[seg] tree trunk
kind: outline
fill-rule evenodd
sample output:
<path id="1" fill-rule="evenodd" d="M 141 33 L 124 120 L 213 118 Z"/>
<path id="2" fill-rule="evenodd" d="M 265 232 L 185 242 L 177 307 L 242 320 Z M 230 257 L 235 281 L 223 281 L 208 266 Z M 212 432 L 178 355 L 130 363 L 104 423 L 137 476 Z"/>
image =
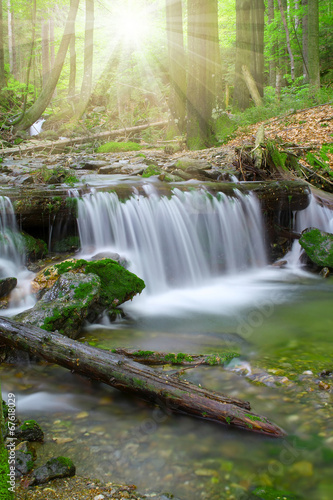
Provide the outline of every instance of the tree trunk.
<path id="1" fill-rule="evenodd" d="M 17 69 L 15 40 L 14 27 L 14 20 L 13 9 L 11 4 L 11 0 L 7 0 L 7 8 L 8 30 L 8 40 L 9 60 L 10 72 L 16 77 Z"/>
<path id="2" fill-rule="evenodd" d="M 264 81 L 264 11 L 265 9 L 264 0 L 252 0 L 250 12 L 251 18 L 251 37 L 252 41 L 251 46 L 251 57 L 250 70 L 256 84 L 260 96 L 263 97 Z"/>
<path id="3" fill-rule="evenodd" d="M 182 4 L 181 0 L 166 0 L 166 22 L 168 46 L 168 50 L 169 74 L 171 83 L 171 87 L 169 101 L 169 106 L 173 121 L 180 133 L 185 133 L 186 97 L 186 72 L 185 57 L 183 35 L 183 25 Z"/>
<path id="4" fill-rule="evenodd" d="M 320 88 L 320 76 L 319 53 L 319 11 L 318 0 L 308 0 L 308 59 L 309 81 L 310 86 L 313 92 Z"/>
<path id="5" fill-rule="evenodd" d="M 213 71 L 217 64 L 216 58 L 217 54 L 216 46 L 219 44 L 216 39 L 217 27 L 217 0 L 207 0 L 205 3 L 200 0 L 190 0 L 188 4 L 188 62 L 187 95 L 187 142 L 190 149 L 198 149 L 204 147 L 209 147 L 213 142 L 213 134 L 211 121 L 213 106 L 216 98 L 215 91 L 215 74 Z"/>
<path id="6" fill-rule="evenodd" d="M 77 342 L 59 334 L 47 332 L 36 327 L 27 327 L 6 318 L 0 318 L 0 338 L 6 345 L 29 352 L 52 363 L 56 363 L 78 373 L 107 384 L 126 392 L 160 405 L 168 411 L 179 413 L 256 432 L 274 437 L 280 437 L 284 435 L 284 431 L 269 421 L 265 417 L 251 413 L 249 403 L 228 397 L 202 388 L 179 378 L 179 374 L 170 375 L 135 362 L 124 356 L 118 355 Z"/>
<path id="7" fill-rule="evenodd" d="M 273 43 L 271 49 L 271 51 L 269 61 L 269 85 L 274 88 L 276 84 L 276 45 L 277 44 Z M 275 12 L 274 7 L 274 0 L 268 0 L 268 23 L 269 25 L 273 23 L 274 21 Z"/>
<path id="8" fill-rule="evenodd" d="M 66 23 L 64 32 L 58 52 L 56 57 L 55 64 L 51 72 L 46 84 L 34 105 L 28 110 L 23 119 L 16 128 L 15 131 L 24 130 L 31 126 L 43 113 L 51 99 L 59 78 L 65 59 L 71 35 L 72 35 L 79 2 L 79 0 L 73 0 L 71 6 Z"/>
<path id="9" fill-rule="evenodd" d="M 295 68 L 294 59 L 291 47 L 289 30 L 286 19 L 283 6 L 281 0 L 278 0 L 279 9 L 280 9 L 281 18 L 283 23 L 286 36 L 287 48 L 290 60 L 290 67 L 291 77 L 294 82 L 295 78 Z"/>
<path id="10" fill-rule="evenodd" d="M 69 99 L 73 99 L 75 97 L 76 89 L 76 49 L 75 44 L 76 46 L 75 39 L 75 26 L 73 26 L 73 31 L 70 38 L 69 49 L 69 55 L 70 71 L 69 76 L 68 95 Z"/>
<path id="11" fill-rule="evenodd" d="M 243 66 L 249 64 L 251 53 L 250 41 L 251 39 L 251 31 L 249 22 L 250 16 L 250 9 L 251 5 L 249 0 L 236 0 L 236 51 L 235 72 L 234 95 L 234 106 L 244 111 L 249 105 L 250 101 L 250 95 L 241 71 Z"/>
<path id="12" fill-rule="evenodd" d="M 79 120 L 84 113 L 88 104 L 92 91 L 93 67 L 93 45 L 94 23 L 94 0 L 86 0 L 85 3 L 86 8 L 85 27 L 84 59 L 84 68 L 80 99 L 75 111 L 75 115 L 74 120 Z"/>
<path id="13" fill-rule="evenodd" d="M 308 5 L 308 0 L 302 0 L 303 11 L 302 24 L 302 42 L 303 64 L 303 77 L 304 83 L 308 83 L 309 79 L 308 68 L 308 15 L 307 11 Z"/>
<path id="14" fill-rule="evenodd" d="M 50 73 L 50 54 L 49 31 L 49 20 L 42 19 L 42 29 L 41 27 L 42 34 L 41 44 L 42 48 L 42 87 L 44 88 L 49 77 Z"/>
<path id="15" fill-rule="evenodd" d="M 0 90 L 1 92 L 2 88 L 6 86 L 6 81 L 4 65 L 4 43 L 3 22 L 3 9 L 2 0 L 0 2 Z"/>
<path id="16" fill-rule="evenodd" d="M 243 64 L 242 71 L 243 75 L 250 94 L 256 106 L 262 106 L 263 103 L 257 86 L 255 81 L 247 66 Z"/>

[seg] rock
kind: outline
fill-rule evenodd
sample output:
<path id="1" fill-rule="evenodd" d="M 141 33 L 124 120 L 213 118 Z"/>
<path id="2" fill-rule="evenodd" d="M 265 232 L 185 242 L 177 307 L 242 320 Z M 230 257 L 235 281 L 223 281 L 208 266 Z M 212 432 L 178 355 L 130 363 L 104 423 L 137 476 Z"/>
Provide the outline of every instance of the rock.
<path id="1" fill-rule="evenodd" d="M 330 271 L 328 267 L 324 267 L 320 272 L 319 274 L 324 278 L 328 278 L 330 274 Z"/>
<path id="2" fill-rule="evenodd" d="M 45 483 L 53 479 L 67 477 L 71 477 L 75 475 L 75 467 L 73 463 L 70 459 L 60 456 L 60 457 L 49 459 L 46 464 L 34 470 L 29 481 L 29 486 Z"/>
<path id="3" fill-rule="evenodd" d="M 181 179 L 186 181 L 192 179 L 192 175 L 180 169 L 175 169 L 174 171 L 173 169 L 172 175 L 174 175 L 180 177 Z"/>
<path id="4" fill-rule="evenodd" d="M 200 160 L 189 157 L 185 156 L 179 158 L 176 164 L 177 168 L 185 171 L 190 173 L 194 173 L 198 171 L 202 171 L 211 169 L 211 166 L 207 161 L 199 159 Z"/>
<path id="5" fill-rule="evenodd" d="M 7 296 L 17 285 L 17 279 L 14 277 L 6 277 L 8 278 L 0 279 L 0 298 Z"/>
<path id="6" fill-rule="evenodd" d="M 99 277 L 94 274 L 74 273 L 67 272 L 61 275 L 57 280 L 51 289 L 46 292 L 41 299 L 34 307 L 16 316 L 16 320 L 24 324 L 31 324 L 49 331 L 53 331 L 57 330 L 61 333 L 71 338 L 75 339 L 78 335 L 85 320 L 88 319 L 92 310 L 97 307 L 100 296 L 101 284 Z"/>
<path id="7" fill-rule="evenodd" d="M 309 228 L 303 231 L 299 241 L 300 244 L 312 262 L 321 267 L 333 268 L 333 234 L 325 232 L 315 228 Z"/>
<path id="8" fill-rule="evenodd" d="M 83 169 L 90 170 L 97 170 L 101 168 L 106 166 L 108 164 L 106 161 L 100 160 L 89 160 L 80 165 Z"/>
<path id="9" fill-rule="evenodd" d="M 33 463 L 37 457 L 35 448 L 27 441 L 25 441 L 16 446 L 15 451 L 15 476 L 18 477 L 28 474 L 33 467 Z"/>
<path id="10" fill-rule="evenodd" d="M 62 334 L 74 339 L 77 337 L 85 320 L 94 321 L 104 311 L 113 312 L 117 311 L 117 307 L 124 302 L 133 298 L 136 294 L 141 292 L 145 286 L 142 280 L 111 259 L 105 259 L 89 262 L 82 259 L 78 260 L 71 259 L 45 269 L 36 276 L 34 288 L 39 287 L 38 295 L 43 297 L 33 308 L 16 315 L 15 320 L 24 324 L 32 324 L 51 332 L 57 330 Z"/>
<path id="11" fill-rule="evenodd" d="M 263 500 L 275 500 L 279 499 L 288 500 L 298 500 L 300 497 L 290 492 L 285 491 L 281 490 L 277 490 L 273 488 L 268 486 L 263 486 L 265 487 L 259 487 L 254 490 L 251 492 L 254 497 Z"/>
<path id="12" fill-rule="evenodd" d="M 158 177 L 159 180 L 165 182 L 182 182 L 185 180 L 179 176 L 175 175 L 166 172 L 162 172 Z"/>
<path id="13" fill-rule="evenodd" d="M 34 180 L 33 176 L 29 174 L 24 174 L 26 175 L 21 175 L 17 177 L 16 178 L 14 184 L 19 185 L 27 185 L 34 184 Z"/>
<path id="14" fill-rule="evenodd" d="M 130 263 L 125 259 L 126 258 L 121 256 L 117 253 L 109 252 L 104 252 L 96 254 L 90 259 L 93 260 L 99 260 L 107 258 L 115 261 L 120 265 L 126 269 L 129 267 Z"/>
<path id="15" fill-rule="evenodd" d="M 15 433 L 15 437 L 20 441 L 30 441 L 43 442 L 44 438 L 44 434 L 41 428 L 38 423 L 34 420 L 25 420 L 23 424 L 16 428 Z"/>

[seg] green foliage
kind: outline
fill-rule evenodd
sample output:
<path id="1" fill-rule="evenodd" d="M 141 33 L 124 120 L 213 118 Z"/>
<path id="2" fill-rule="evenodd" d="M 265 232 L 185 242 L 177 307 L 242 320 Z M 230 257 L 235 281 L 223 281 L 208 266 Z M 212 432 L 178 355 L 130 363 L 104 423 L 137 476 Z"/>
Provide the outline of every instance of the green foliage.
<path id="1" fill-rule="evenodd" d="M 230 140 L 238 125 L 229 117 L 227 113 L 222 113 L 217 118 L 214 125 L 216 138 L 222 144 Z"/>
<path id="2" fill-rule="evenodd" d="M 120 152 L 133 151 L 137 151 L 141 149 L 142 148 L 138 143 L 132 142 L 110 142 L 100 146 L 96 151 L 98 153 L 103 153 Z"/>
<path id="3" fill-rule="evenodd" d="M 329 165 L 329 158 L 327 155 L 327 153 L 333 154 L 333 143 L 331 144 L 324 144 L 318 152 L 317 154 L 310 152 L 307 153 L 306 158 L 309 164 L 316 170 L 321 169 L 323 173 L 329 174 L 329 177 L 333 177 L 333 172 Z"/>
<path id="4" fill-rule="evenodd" d="M 158 167 L 154 165 L 149 165 L 145 171 L 143 172 L 142 177 L 144 178 L 148 178 L 155 175 L 159 175 L 161 173 L 161 169 Z"/>

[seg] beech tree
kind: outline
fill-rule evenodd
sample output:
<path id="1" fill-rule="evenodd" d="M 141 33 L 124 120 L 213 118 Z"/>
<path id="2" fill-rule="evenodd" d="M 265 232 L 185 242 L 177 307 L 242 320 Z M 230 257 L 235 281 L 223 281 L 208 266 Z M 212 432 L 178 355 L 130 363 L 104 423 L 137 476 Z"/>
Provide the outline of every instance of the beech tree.
<path id="1" fill-rule="evenodd" d="M 172 118 L 180 133 L 184 133 L 185 127 L 186 101 L 186 70 L 184 45 L 183 36 L 183 21 L 182 4 L 181 0 L 166 0 L 166 19 L 168 50 L 168 60 L 169 76 L 171 85 L 171 89 L 169 101 L 169 106 Z"/>
<path id="2" fill-rule="evenodd" d="M 308 59 L 309 81 L 312 90 L 319 89 L 320 85 L 320 76 L 319 53 L 319 9 L 318 0 L 308 0 Z"/>
<path id="3" fill-rule="evenodd" d="M 3 25 L 3 10 L 2 1 L 0 1 L 0 90 L 5 86 L 6 82 L 4 64 L 4 46 Z"/>
<path id="4" fill-rule="evenodd" d="M 216 69 L 219 63 L 217 60 L 218 49 L 217 26 L 217 0 L 207 0 L 205 3 L 200 0 L 189 0 L 188 5 L 188 56 L 187 91 L 187 141 L 190 148 L 198 148 L 211 145 L 213 140 L 212 111 L 216 98 Z"/>

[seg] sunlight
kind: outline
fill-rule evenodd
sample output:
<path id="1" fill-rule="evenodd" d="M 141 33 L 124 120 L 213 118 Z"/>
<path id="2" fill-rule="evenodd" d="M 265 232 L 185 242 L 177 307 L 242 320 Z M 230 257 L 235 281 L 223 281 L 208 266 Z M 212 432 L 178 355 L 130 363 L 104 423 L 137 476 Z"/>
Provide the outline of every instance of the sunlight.
<path id="1" fill-rule="evenodd" d="M 152 32 L 152 24 L 151 13 L 145 8 L 139 8 L 133 4 L 126 7 L 118 13 L 116 20 L 116 28 L 119 37 L 125 41 L 134 43 L 138 45 L 142 43 Z"/>

